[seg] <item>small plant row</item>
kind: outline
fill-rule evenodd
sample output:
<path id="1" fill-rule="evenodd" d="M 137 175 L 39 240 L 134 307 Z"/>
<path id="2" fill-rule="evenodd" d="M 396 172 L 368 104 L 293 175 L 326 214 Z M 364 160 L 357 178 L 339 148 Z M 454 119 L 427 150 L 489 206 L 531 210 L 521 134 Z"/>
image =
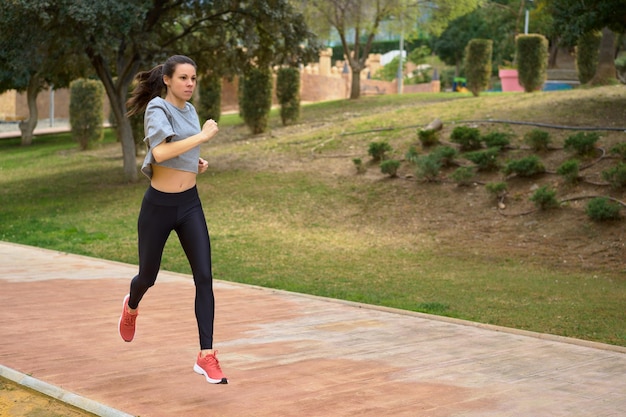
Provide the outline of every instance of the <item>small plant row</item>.
<path id="1" fill-rule="evenodd" d="M 428 182 L 441 181 L 440 171 L 445 167 L 458 166 L 448 177 L 460 186 L 472 184 L 478 171 L 500 171 L 506 176 L 531 177 L 548 172 L 538 156 L 533 155 L 509 161 L 502 167 L 499 158 L 503 150 L 511 148 L 512 133 L 492 132 L 482 135 L 478 128 L 459 126 L 451 132 L 450 141 L 456 144 L 458 148 L 440 143 L 438 130 L 418 130 L 418 138 L 424 149 L 430 148 L 430 153 L 420 154 L 415 146 L 411 146 L 405 155 L 405 160 L 414 166 L 415 177 Z M 592 197 L 586 211 L 591 220 L 603 221 L 620 219 L 621 206 L 626 206 L 623 202 L 607 197 Z M 368 153 L 374 163 L 379 163 L 381 172 L 392 177 L 396 177 L 402 161 L 388 157 L 394 150 L 387 141 L 369 143 Z M 564 143 L 564 149 L 574 153 L 577 157 L 588 158 L 597 152 L 596 144 L 600 137 L 596 132 L 581 132 L 569 136 Z M 612 148 L 609 152 L 622 160 L 617 165 L 602 172 L 602 178 L 614 189 L 626 187 L 626 143 L 620 143 Z M 555 191 L 547 187 L 539 187 L 530 199 L 538 209 L 543 210 L 559 207 L 563 202 L 581 197 L 558 201 Z M 551 139 L 548 132 L 538 129 L 534 129 L 524 134 L 524 140 L 534 152 L 541 152 L 549 149 Z M 580 175 L 581 168 L 579 159 L 569 159 L 559 166 L 555 173 L 561 176 L 567 184 L 575 184 L 583 179 Z M 500 208 L 504 207 L 503 203 L 507 190 L 506 182 L 486 184 L 487 190 L 497 197 Z M 358 174 L 367 170 L 361 159 L 357 158 L 353 160 Z M 470 162 L 470 165 L 458 161 L 459 156 Z"/>

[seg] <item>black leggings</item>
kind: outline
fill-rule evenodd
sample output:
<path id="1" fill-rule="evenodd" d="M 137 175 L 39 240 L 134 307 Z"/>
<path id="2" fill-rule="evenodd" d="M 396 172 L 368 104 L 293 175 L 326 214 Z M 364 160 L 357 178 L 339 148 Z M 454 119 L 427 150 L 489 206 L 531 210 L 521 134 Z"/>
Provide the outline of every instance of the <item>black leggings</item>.
<path id="1" fill-rule="evenodd" d="M 137 308 L 146 291 L 155 283 L 160 266 L 164 247 L 171 231 L 175 230 L 190 264 L 195 285 L 195 313 L 198 326 L 201 349 L 212 349 L 215 304 L 212 283 L 211 252 L 209 235 L 206 222 L 196 187 L 180 193 L 165 193 L 149 187 L 144 196 L 138 222 L 139 274 L 132 279 L 130 287 L 130 298 L 128 304 L 131 308 Z"/>

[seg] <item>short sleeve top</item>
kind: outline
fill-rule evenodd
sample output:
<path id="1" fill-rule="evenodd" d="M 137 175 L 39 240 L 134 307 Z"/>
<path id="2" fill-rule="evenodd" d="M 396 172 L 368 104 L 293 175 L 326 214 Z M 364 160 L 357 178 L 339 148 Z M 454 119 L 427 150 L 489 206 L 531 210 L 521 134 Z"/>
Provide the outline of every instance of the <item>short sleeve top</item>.
<path id="1" fill-rule="evenodd" d="M 179 156 L 157 163 L 152 153 L 153 148 L 163 142 L 182 140 L 194 135 L 201 131 L 198 115 L 193 105 L 187 102 L 182 110 L 160 97 L 155 97 L 147 105 L 144 118 L 144 129 L 145 135 L 144 142 L 148 148 L 141 170 L 148 178 L 152 178 L 152 165 L 158 165 L 180 170 L 197 173 L 201 147 L 197 146 Z"/>

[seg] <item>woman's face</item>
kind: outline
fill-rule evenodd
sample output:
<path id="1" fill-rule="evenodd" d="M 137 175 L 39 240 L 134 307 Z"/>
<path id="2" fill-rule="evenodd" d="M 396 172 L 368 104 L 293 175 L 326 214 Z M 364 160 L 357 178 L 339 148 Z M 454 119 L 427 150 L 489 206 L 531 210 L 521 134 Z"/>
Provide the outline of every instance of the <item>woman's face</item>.
<path id="1" fill-rule="evenodd" d="M 171 99 L 176 104 L 183 104 L 191 99 L 197 83 L 196 68 L 192 64 L 183 63 L 176 66 L 172 77 L 164 75 L 163 80 L 167 87 L 167 98 Z"/>

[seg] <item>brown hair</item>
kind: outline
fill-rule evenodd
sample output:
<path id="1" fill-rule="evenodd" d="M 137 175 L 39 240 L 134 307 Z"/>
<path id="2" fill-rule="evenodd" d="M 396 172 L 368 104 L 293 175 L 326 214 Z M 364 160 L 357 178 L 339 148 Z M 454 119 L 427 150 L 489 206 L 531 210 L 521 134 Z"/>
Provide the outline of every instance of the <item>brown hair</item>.
<path id="1" fill-rule="evenodd" d="M 163 81 L 163 76 L 172 77 L 178 64 L 191 64 L 197 69 L 195 62 L 191 59 L 183 55 L 173 55 L 166 60 L 164 64 L 158 65 L 148 71 L 139 72 L 135 78 L 137 84 L 133 90 L 130 97 L 126 103 L 128 108 L 127 117 L 144 111 L 149 101 L 158 96 L 161 96 L 166 87 Z"/>

